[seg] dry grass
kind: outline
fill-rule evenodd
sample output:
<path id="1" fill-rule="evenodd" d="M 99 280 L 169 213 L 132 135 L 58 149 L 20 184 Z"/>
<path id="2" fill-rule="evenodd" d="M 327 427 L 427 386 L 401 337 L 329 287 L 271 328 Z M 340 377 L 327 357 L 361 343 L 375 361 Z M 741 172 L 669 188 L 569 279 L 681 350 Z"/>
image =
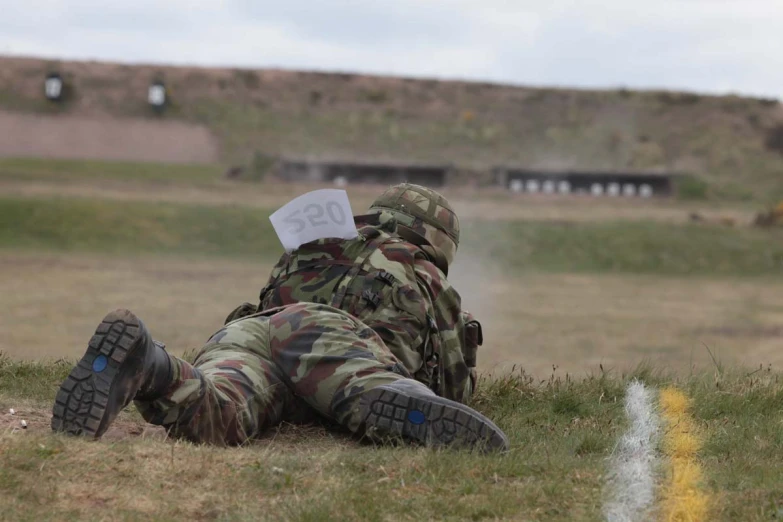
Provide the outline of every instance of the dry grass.
<path id="1" fill-rule="evenodd" d="M 475 311 L 485 326 L 485 341 L 479 361 L 484 371 L 503 371 L 520 364 L 537 376 L 547 376 L 556 365 L 560 372 L 579 374 L 604 368 L 628 369 L 647 359 L 685 373 L 692 365 L 712 365 L 705 343 L 724 363 L 783 366 L 780 344 L 783 339 L 783 282 L 778 280 L 690 279 L 645 276 L 575 275 L 532 275 L 510 280 L 498 273 L 480 276 L 465 264 L 452 277 L 468 309 Z M 0 254 L 0 294 L 8 297 L 0 301 L 0 350 L 14 358 L 79 357 L 101 316 L 117 307 L 130 307 L 145 320 L 156 337 L 166 342 L 175 354 L 199 347 L 220 324 L 231 309 L 242 302 L 255 300 L 270 268 L 264 264 L 221 260 L 199 261 L 158 257 L 118 258 L 72 254 L 30 254 L 4 252 Z"/>
<path id="2" fill-rule="evenodd" d="M 727 364 L 783 366 L 783 355 L 779 349 L 783 340 L 783 281 L 695 280 L 648 276 L 570 275 L 532 275 L 515 280 L 510 286 L 508 280 L 482 281 L 483 293 L 466 292 L 471 285 L 461 285 L 467 308 L 479 311 L 485 328 L 485 343 L 480 358 L 484 370 L 507 369 L 513 364 L 522 365 L 535 375 L 546 375 L 555 365 L 559 371 L 579 375 L 589 372 L 600 373 L 600 368 L 626 370 L 646 360 L 681 373 L 688 372 L 693 364 L 702 367 L 714 364 L 705 345 L 709 346 L 715 356 Z"/>
<path id="3" fill-rule="evenodd" d="M 24 404 L 24 392 L 4 386 L 3 377 L 14 371 L 16 363 L 0 367 L 0 411 L 23 404 L 12 420 L 0 413 L 0 422 L 8 427 L 0 433 L 0 512 L 14 520 L 359 520 L 596 520 L 600 515 L 601 466 L 619 427 L 622 411 L 615 401 L 623 387 L 597 379 L 580 383 L 552 380 L 541 387 L 520 376 L 484 385 L 476 406 L 497 420 L 514 441 L 511 452 L 503 456 L 431 451 L 418 448 L 394 447 L 377 448 L 320 426 L 284 426 L 243 447 L 226 449 L 195 445 L 143 435 L 141 422 L 126 414 L 118 423 L 125 432 L 97 444 L 50 434 L 45 422 L 49 405 L 44 402 L 36 409 Z M 23 415 L 39 419 L 25 430 L 15 429 Z M 57 384 L 47 379 L 52 395 Z M 38 370 L 47 374 L 47 368 L 40 364 Z"/>
<path id="4" fill-rule="evenodd" d="M 218 449 L 182 443 L 160 443 L 138 437 L 110 438 L 99 444 L 50 436 L 47 429 L 31 429 L 0 434 L 0 448 L 14 451 L 1 456 L 5 469 L 0 474 L 0 488 L 16 495 L 3 497 L 0 507 L 13 516 L 34 516 L 38 520 L 78 519 L 83 520 L 243 520 L 247 519 L 278 520 L 304 510 L 299 504 L 304 498 L 311 503 L 316 503 L 343 483 L 346 476 L 337 481 L 327 476 L 345 458 L 353 459 L 349 452 L 354 443 L 349 440 L 335 443 L 324 431 L 311 437 L 308 444 L 295 444 L 295 435 L 282 442 L 271 438 L 250 448 Z"/>
<path id="5" fill-rule="evenodd" d="M 765 371 L 750 375 L 735 371 L 708 372 L 672 380 L 664 370 L 639 369 L 631 375 L 577 379 L 549 378 L 540 383 L 520 374 L 481 383 L 474 406 L 497 421 L 510 437 L 512 451 L 499 457 L 401 447 L 373 448 L 322 426 L 284 426 L 243 447 L 224 449 L 166 440 L 159 431 L 145 427 L 133 411 L 122 414 L 110 436 L 98 443 L 51 435 L 48 426 L 49 407 L 57 384 L 58 365 L 29 365 L 26 386 L 9 387 L 7 378 L 24 365 L 0 361 L 0 512 L 6 520 L 354 520 L 358 521 L 423 520 L 601 520 L 602 492 L 610 451 L 623 429 L 622 391 L 630 378 L 639 378 L 656 389 L 673 383 L 691 398 L 692 416 L 705 441 L 697 456 L 704 469 L 703 491 L 710 497 L 708 520 L 767 520 L 777 518 L 783 509 L 780 493 L 783 482 L 783 440 L 779 427 L 779 412 L 783 389 L 779 374 Z M 27 386 L 39 389 L 42 380 L 47 392 L 37 403 L 25 398 Z M 22 418 L 31 420 L 28 429 L 19 429 Z M 659 482 L 667 479 L 663 469 L 656 471 Z M 13 417 L 6 413 L 11 406 L 18 410 Z"/>
<path id="6" fill-rule="evenodd" d="M 101 256 L 42 254 L 38 255 L 3 252 L 0 256 L 0 292 L 7 297 L 0 303 L 0 329 L 7 334 L 0 343 L 0 350 L 14 357 L 33 359 L 45 357 L 74 357 L 81 354 L 86 342 L 103 315 L 113 309 L 123 307 L 131 308 L 143 318 L 156 337 L 165 341 L 175 353 L 199 347 L 220 325 L 230 311 L 245 300 L 254 301 L 266 280 L 268 267 L 260 267 L 249 263 L 235 264 L 225 261 L 211 261 L 193 262 L 160 258 L 126 259 Z"/>

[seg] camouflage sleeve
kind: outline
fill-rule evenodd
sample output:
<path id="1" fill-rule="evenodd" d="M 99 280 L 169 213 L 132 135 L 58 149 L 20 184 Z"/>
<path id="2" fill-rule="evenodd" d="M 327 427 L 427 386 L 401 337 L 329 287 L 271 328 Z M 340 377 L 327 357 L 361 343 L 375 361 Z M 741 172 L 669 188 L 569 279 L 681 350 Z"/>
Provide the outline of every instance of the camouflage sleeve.
<path id="1" fill-rule="evenodd" d="M 291 256 L 287 253 L 282 255 L 278 261 L 274 266 L 267 282 L 260 292 L 259 299 L 258 310 L 263 310 L 270 307 L 267 297 L 268 291 L 270 289 L 285 270 L 288 265 Z"/>
<path id="2" fill-rule="evenodd" d="M 472 395 L 475 383 L 476 346 L 470 346 L 466 341 L 465 328 L 469 315 L 464 313 L 461 308 L 461 298 L 442 273 L 430 262 L 421 260 L 416 263 L 416 273 L 419 284 L 432 300 L 431 316 L 434 321 L 432 339 L 437 345 L 440 383 L 437 392 L 443 397 L 465 403 Z"/>

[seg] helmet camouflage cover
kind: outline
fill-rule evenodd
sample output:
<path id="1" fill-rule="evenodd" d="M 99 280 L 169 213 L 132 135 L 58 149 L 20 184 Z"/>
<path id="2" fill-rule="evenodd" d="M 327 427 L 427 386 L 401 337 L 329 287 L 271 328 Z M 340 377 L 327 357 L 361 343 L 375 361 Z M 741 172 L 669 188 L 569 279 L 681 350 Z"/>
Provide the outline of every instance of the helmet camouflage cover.
<path id="1" fill-rule="evenodd" d="M 370 210 L 385 211 L 390 212 L 396 218 L 398 225 L 414 233 L 435 250 L 436 257 L 442 257 L 446 266 L 438 266 L 445 272 L 453 261 L 458 247 L 460 231 L 458 219 L 447 199 L 434 190 L 418 185 L 406 183 L 402 183 L 389 188 L 371 204 Z"/>

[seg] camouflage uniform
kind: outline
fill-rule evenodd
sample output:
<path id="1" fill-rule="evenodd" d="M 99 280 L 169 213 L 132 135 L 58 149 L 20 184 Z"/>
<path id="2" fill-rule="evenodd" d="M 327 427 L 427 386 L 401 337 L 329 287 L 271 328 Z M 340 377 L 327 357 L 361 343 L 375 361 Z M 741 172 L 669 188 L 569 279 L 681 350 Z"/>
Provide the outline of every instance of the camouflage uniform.
<path id="1" fill-rule="evenodd" d="M 285 420 L 296 422 L 311 420 L 319 415 L 337 423 L 355 434 L 381 441 L 388 437 L 408 439 L 431 445 L 465 445 L 491 450 L 508 448 L 506 437 L 489 419 L 458 403 L 441 398 L 411 377 L 374 331 L 345 312 L 321 304 L 300 303 L 235 320 L 213 335 L 192 364 L 167 354 L 159 344 L 154 342 L 142 321 L 125 309 L 107 314 L 91 339 L 85 354 L 60 387 L 53 406 L 52 430 L 99 439 L 123 408 L 133 400 L 146 421 L 166 427 L 170 435 L 213 445 L 241 444 Z"/>
<path id="2" fill-rule="evenodd" d="M 193 364 L 171 356 L 154 342 L 140 319 L 125 309 L 110 313 L 98 327 L 85 354 L 59 389 L 53 410 L 52 429 L 99 438 L 120 411 L 133 400 L 147 422 L 167 427 L 171 435 L 214 444 L 240 444 L 284 420 L 306 420 L 320 414 L 357 434 L 378 438 L 397 436 L 433 445 L 460 443 L 502 450 L 509 446 L 503 432 L 479 413 L 450 399 L 464 401 L 474 389 L 470 371 L 475 365 L 475 347 L 481 342 L 478 323 L 460 309 L 459 295 L 449 286 L 444 274 L 456 250 L 458 231 L 452 248 L 433 248 L 441 231 L 434 232 L 410 219 L 400 228 L 393 204 L 371 216 L 359 217 L 360 235 L 356 240 L 324 240 L 302 246 L 298 251 L 281 259 L 261 295 L 261 306 L 244 305 L 233 312 L 199 352 Z M 393 197 L 405 196 L 409 186 Z M 409 237 L 404 241 L 397 234 L 401 231 Z"/>
<path id="3" fill-rule="evenodd" d="M 148 422 L 168 427 L 173 435 L 195 441 L 216 444 L 239 444 L 284 420 L 293 421 L 311 420 L 314 411 L 356 433 L 360 431 L 358 400 L 362 392 L 409 376 L 404 367 L 389 351 L 374 331 L 346 313 L 325 305 L 302 303 L 253 315 L 230 323 L 215 333 L 200 351 L 192 365 L 174 357 L 171 383 L 164 395 L 152 401 L 136 401 L 137 408 Z"/>
<path id="4" fill-rule="evenodd" d="M 360 235 L 354 240 L 324 239 L 306 244 L 279 260 L 260 296 L 259 310 L 300 302 L 324 303 L 348 312 L 377 332 L 385 344 L 415 378 L 444 398 L 466 402 L 474 390 L 477 347 L 482 343 L 480 324 L 468 313 L 462 311 L 460 294 L 449 284 L 445 274 L 456 252 L 459 235 L 459 221 L 444 199 L 433 199 L 431 191 L 413 185 L 403 184 L 391 188 L 370 209 L 375 213 L 354 218 Z M 418 216 L 435 218 L 449 234 L 433 227 Z M 246 305 L 233 315 L 239 316 L 254 309 Z"/>

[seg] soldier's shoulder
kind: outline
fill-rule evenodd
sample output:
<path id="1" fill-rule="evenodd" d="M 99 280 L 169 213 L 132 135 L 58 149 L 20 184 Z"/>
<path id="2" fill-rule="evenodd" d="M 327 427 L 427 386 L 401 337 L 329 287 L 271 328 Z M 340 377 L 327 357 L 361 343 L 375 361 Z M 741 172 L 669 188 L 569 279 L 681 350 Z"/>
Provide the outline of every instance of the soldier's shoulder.
<path id="1" fill-rule="evenodd" d="M 422 253 L 420 248 L 395 236 L 391 236 L 386 238 L 381 244 L 378 249 L 384 257 L 392 261 L 413 266 L 418 258 L 420 258 Z"/>
<path id="2" fill-rule="evenodd" d="M 430 289 L 433 293 L 438 294 L 445 292 L 458 296 L 456 289 L 452 286 L 447 277 L 434 263 L 426 259 L 418 259 L 415 265 L 415 270 L 417 278 Z"/>

